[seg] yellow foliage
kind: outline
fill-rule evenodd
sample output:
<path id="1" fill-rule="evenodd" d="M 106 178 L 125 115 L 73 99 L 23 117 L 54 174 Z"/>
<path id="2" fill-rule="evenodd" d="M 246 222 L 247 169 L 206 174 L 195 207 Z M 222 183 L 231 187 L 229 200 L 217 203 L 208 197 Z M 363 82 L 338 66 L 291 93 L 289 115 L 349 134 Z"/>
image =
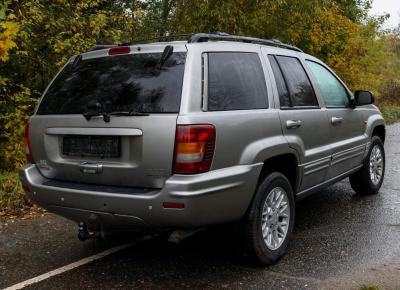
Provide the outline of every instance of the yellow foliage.
<path id="1" fill-rule="evenodd" d="M 5 21 L 0 23 L 0 31 L 1 29 L 0 36 L 0 60 L 4 62 L 8 60 L 9 56 L 9 50 L 16 47 L 16 43 L 13 40 L 19 31 L 19 27 L 16 23 L 8 21 Z"/>

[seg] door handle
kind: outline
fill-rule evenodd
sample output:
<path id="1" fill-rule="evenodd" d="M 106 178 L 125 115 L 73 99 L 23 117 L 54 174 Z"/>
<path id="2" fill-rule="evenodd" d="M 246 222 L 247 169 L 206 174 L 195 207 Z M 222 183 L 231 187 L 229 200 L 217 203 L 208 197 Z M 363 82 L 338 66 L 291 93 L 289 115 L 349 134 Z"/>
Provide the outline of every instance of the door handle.
<path id="1" fill-rule="evenodd" d="M 343 119 L 344 118 L 338 117 L 332 117 L 331 120 L 331 124 L 333 125 L 337 125 L 341 123 L 342 123 Z"/>
<path id="2" fill-rule="evenodd" d="M 286 128 L 289 129 L 295 129 L 300 127 L 302 122 L 300 121 L 302 120 L 287 120 L 286 123 Z"/>

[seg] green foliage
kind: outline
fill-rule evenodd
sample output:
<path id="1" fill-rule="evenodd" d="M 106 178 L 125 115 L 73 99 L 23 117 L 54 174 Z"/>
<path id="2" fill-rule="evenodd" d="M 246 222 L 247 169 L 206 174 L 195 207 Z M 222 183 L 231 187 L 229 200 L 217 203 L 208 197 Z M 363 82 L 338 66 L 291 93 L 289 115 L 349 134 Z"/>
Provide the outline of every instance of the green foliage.
<path id="1" fill-rule="evenodd" d="M 383 87 L 381 88 L 380 93 L 379 104 L 383 106 L 394 106 L 399 105 L 400 95 L 400 81 L 395 81 L 391 79 L 389 79 L 389 80 L 385 82 Z"/>
<path id="2" fill-rule="evenodd" d="M 37 99 L 32 98 L 30 89 L 20 85 L 13 86 L 7 79 L 0 80 L 0 126 L 2 129 L 0 136 L 0 160 L 2 161 L 1 166 L 2 169 L 12 169 L 20 167 L 25 162 L 24 143 L 22 142 L 24 135 L 24 128 L 29 116 L 32 112 Z"/>
<path id="3" fill-rule="evenodd" d="M 32 206 L 31 202 L 27 199 L 25 195 L 18 177 L 18 173 L 0 172 L 0 220 L 2 215 L 20 215 L 28 208 Z"/>
<path id="4" fill-rule="evenodd" d="M 384 106 L 380 107 L 380 109 L 384 118 L 386 123 L 389 124 L 393 123 L 398 122 L 400 121 L 400 106 L 396 105 L 398 106 Z"/>
<path id="5" fill-rule="evenodd" d="M 17 21 L 21 30 L 17 37 L 18 49 L 3 70 L 7 72 L 14 72 L 13 79 L 15 83 L 22 83 L 31 90 L 35 97 L 39 97 L 51 79 L 60 68 L 72 55 L 79 54 L 97 43 L 117 43 L 121 41 L 122 32 L 130 23 L 121 10 L 116 12 L 105 5 L 110 1 L 98 0 L 72 1 L 60 0 L 54 1 L 28 0 L 23 2 L 13 2 L 13 12 L 8 14 L 8 18 Z"/>
<path id="6" fill-rule="evenodd" d="M 353 22 L 359 22 L 366 18 L 368 14 L 369 9 L 371 9 L 373 0 L 337 0 L 335 1 L 342 10 L 343 11 L 343 15 L 350 19 Z"/>
<path id="7" fill-rule="evenodd" d="M 364 284 L 362 285 L 357 289 L 362 290 L 380 290 L 381 288 L 379 286 L 371 285 Z"/>
<path id="8" fill-rule="evenodd" d="M 334 69 L 354 91 L 361 88 L 372 90 L 377 93 L 384 80 L 388 78 L 400 78 L 400 55 L 396 56 L 390 48 L 386 46 L 386 39 L 394 36 L 382 33 L 380 28 L 385 20 L 386 16 L 371 18 L 366 15 L 372 1 L 366 0 L 338 0 L 334 1 L 314 0 L 307 1 L 299 0 L 274 1 L 270 0 L 258 1 L 245 1 L 239 0 L 225 1 L 211 0 L 207 1 L 187 0 L 178 0 L 176 9 L 175 26 L 176 31 L 180 33 L 187 33 L 195 31 L 224 31 L 229 33 L 255 36 L 265 38 L 273 38 L 296 45 L 308 53 L 319 57 Z"/>

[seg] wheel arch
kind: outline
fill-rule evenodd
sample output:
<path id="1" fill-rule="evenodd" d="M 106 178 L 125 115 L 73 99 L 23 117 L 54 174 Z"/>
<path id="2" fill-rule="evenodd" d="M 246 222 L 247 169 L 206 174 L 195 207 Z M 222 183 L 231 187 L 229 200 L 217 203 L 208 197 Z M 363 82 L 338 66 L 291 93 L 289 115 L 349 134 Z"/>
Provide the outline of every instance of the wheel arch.
<path id="1" fill-rule="evenodd" d="M 384 121 L 383 117 L 379 114 L 374 114 L 368 118 L 366 125 L 366 129 L 365 131 L 366 135 L 370 138 L 372 138 L 372 136 L 377 136 L 381 138 L 382 142 L 384 142 L 386 137 L 385 121 Z"/>
<path id="2" fill-rule="evenodd" d="M 289 181 L 292 187 L 294 194 L 300 186 L 300 175 L 299 164 L 297 155 L 292 152 L 289 152 L 278 155 L 270 157 L 262 162 L 264 163 L 259 175 L 258 184 L 262 181 L 265 176 L 274 171 L 282 173 Z"/>
<path id="3" fill-rule="evenodd" d="M 384 125 L 380 124 L 374 127 L 372 131 L 371 137 L 376 136 L 377 136 L 381 139 L 384 144 L 385 142 L 386 134 L 386 130 Z"/>

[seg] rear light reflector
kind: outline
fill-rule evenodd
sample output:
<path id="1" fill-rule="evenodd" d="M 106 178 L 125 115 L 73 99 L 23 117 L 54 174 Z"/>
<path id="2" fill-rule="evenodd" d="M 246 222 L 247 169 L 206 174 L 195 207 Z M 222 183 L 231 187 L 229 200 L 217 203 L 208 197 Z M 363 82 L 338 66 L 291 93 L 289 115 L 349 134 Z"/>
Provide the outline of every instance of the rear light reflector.
<path id="1" fill-rule="evenodd" d="M 167 209 L 182 209 L 184 208 L 184 204 L 183 203 L 171 202 L 163 202 L 163 207 Z"/>
<path id="2" fill-rule="evenodd" d="M 109 55 L 113 55 L 126 54 L 130 53 L 130 47 L 128 46 L 124 46 L 120 47 L 110 48 L 108 52 Z"/>
<path id="3" fill-rule="evenodd" d="M 203 125 L 178 125 L 176 129 L 175 148 L 174 156 L 173 173 L 176 174 L 194 174 L 209 171 L 212 162 L 214 151 L 216 134 L 214 125 L 205 124 Z"/>
<path id="4" fill-rule="evenodd" d="M 25 126 L 25 151 L 27 159 L 28 162 L 32 164 L 36 164 L 35 163 L 32 153 L 30 139 L 30 125 L 28 122 Z"/>

